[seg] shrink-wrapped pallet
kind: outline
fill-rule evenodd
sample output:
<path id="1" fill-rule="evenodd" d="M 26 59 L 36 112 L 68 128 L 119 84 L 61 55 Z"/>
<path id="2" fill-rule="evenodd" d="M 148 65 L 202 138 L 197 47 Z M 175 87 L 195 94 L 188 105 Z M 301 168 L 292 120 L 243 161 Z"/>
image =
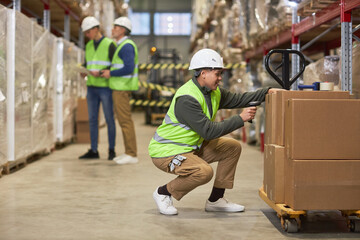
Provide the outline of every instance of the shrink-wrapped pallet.
<path id="1" fill-rule="evenodd" d="M 32 51 L 31 36 L 32 22 L 29 18 L 17 11 L 16 10 L 15 15 L 16 20 L 15 25 L 15 121 L 14 152 L 14 160 L 23 159 L 30 155 L 32 150 L 31 135 L 32 137 L 31 118 L 32 87 Z"/>
<path id="2" fill-rule="evenodd" d="M 49 104 L 48 100 L 49 90 L 48 86 L 50 81 L 48 69 L 48 51 L 50 50 L 49 41 L 49 35 L 51 34 L 38 24 L 34 23 L 32 25 L 32 65 L 33 63 L 32 95 L 33 100 L 32 103 L 32 153 L 47 152 L 52 148 L 53 139 L 49 130 L 48 124 L 53 124 L 48 121 L 48 108 Z"/>
<path id="3" fill-rule="evenodd" d="M 77 47 L 72 43 L 64 39 L 59 38 L 57 41 L 57 63 L 56 94 L 56 105 L 55 109 L 56 127 L 56 141 L 60 143 L 63 142 L 67 142 L 71 141 L 74 135 L 74 111 L 76 106 L 78 73 L 76 71 L 74 67 L 77 63 L 78 59 L 77 52 Z"/>
<path id="4" fill-rule="evenodd" d="M 6 9 L 0 5 L 0 167 L 7 162 L 7 126 L 6 117 L 7 103 L 6 98 L 7 94 L 6 61 Z"/>

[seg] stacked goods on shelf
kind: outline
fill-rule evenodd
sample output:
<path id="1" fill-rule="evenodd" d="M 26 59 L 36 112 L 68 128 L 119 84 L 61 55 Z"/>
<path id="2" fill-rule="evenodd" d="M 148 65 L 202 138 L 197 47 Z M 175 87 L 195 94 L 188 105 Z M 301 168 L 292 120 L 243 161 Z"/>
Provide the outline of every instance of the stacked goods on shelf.
<path id="1" fill-rule="evenodd" d="M 329 82 L 334 84 L 334 91 L 341 90 L 341 86 L 339 70 L 340 68 L 340 57 L 336 55 L 331 55 L 333 56 L 326 56 L 322 58 L 317 61 L 306 66 L 303 77 L 304 85 L 311 85 L 315 82 Z"/>
<path id="2" fill-rule="evenodd" d="M 101 24 L 100 28 L 102 29 L 105 36 L 111 37 L 111 31 L 115 17 L 115 7 L 120 16 L 126 16 L 128 9 L 128 4 L 121 4 L 119 1 L 105 0 L 100 1 L 96 0 L 82 0 L 79 4 L 79 11 L 81 8 L 81 16 L 84 17 L 89 16 L 93 16 L 98 19 Z M 117 6 L 114 6 L 114 2 L 115 4 Z"/>
<path id="3" fill-rule="evenodd" d="M 6 109 L 7 103 L 6 99 L 7 93 L 6 70 L 6 35 L 4 34 L 6 31 L 6 16 L 7 10 L 0 4 L 0 134 L 0 174 L 2 170 L 1 166 L 7 162 L 7 130 L 6 118 L 7 114 Z"/>
<path id="4" fill-rule="evenodd" d="M 292 9 L 289 5 L 288 0 L 281 0 L 276 4 L 271 1 L 267 1 L 259 0 L 252 0 L 247 2 L 249 11 L 249 40 L 248 40 L 250 47 L 255 47 L 260 44 L 263 40 L 275 35 L 282 31 L 286 29 L 290 29 L 292 21 Z"/>
<path id="5" fill-rule="evenodd" d="M 332 4 L 338 1 L 339 0 L 325 0 L 327 1 L 319 0 L 302 0 L 298 6 L 298 11 L 297 11 L 299 16 L 304 17 L 310 16 L 316 13 L 317 11 L 327 7 L 331 4 Z"/>
<path id="6" fill-rule="evenodd" d="M 350 92 L 318 92 L 287 91 L 268 95 L 266 101 L 266 121 L 264 165 L 264 189 L 269 199 L 275 203 L 284 203 L 295 210 L 341 210 L 360 209 L 359 203 L 360 194 L 359 177 L 358 173 L 360 169 L 360 150 L 357 145 L 360 141 L 360 100 L 350 99 Z"/>

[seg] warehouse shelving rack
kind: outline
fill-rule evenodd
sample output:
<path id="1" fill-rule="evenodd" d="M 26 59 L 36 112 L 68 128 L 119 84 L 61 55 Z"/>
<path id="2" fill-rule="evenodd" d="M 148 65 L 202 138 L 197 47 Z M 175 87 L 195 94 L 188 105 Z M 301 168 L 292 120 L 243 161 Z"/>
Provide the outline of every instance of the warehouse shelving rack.
<path id="1" fill-rule="evenodd" d="M 301 51 L 299 37 L 314 29 L 339 17 L 341 21 L 341 39 L 342 67 L 341 75 L 342 83 L 342 90 L 351 92 L 352 86 L 352 75 L 351 77 L 352 69 L 352 62 L 351 58 L 352 54 L 352 37 L 359 41 L 359 33 L 355 33 L 360 27 L 352 28 L 352 16 L 351 12 L 356 8 L 360 7 L 360 0 L 339 0 L 318 11 L 312 15 L 307 17 L 298 22 L 297 11 L 293 10 L 293 21 L 292 28 L 278 33 L 277 35 L 270 38 L 261 43 L 260 46 L 245 50 L 245 58 L 250 59 L 268 52 L 268 51 L 272 49 L 290 42 L 291 40 L 292 49 Z M 338 47 L 339 43 L 339 39 L 338 38 L 331 41 L 327 44 L 327 47 L 332 48 Z M 298 59 L 294 59 L 292 68 L 294 73 L 298 72 L 296 69 L 298 65 Z M 327 30 L 319 35 L 318 35 L 308 43 L 312 43 L 331 30 Z M 297 83 L 293 85 L 296 87 Z M 331 28 L 335 28 L 336 25 Z"/>

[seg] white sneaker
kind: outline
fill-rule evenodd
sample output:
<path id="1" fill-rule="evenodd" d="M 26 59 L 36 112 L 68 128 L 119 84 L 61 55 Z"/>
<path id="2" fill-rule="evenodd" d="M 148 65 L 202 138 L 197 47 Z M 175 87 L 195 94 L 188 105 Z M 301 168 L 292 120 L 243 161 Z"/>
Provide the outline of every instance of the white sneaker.
<path id="1" fill-rule="evenodd" d="M 120 160 L 126 156 L 126 154 L 124 153 L 120 155 L 114 158 L 113 157 L 113 161 L 115 161 L 115 162 L 119 160 Z"/>
<path id="2" fill-rule="evenodd" d="M 245 210 L 245 207 L 241 205 L 230 202 L 224 198 L 220 198 L 215 202 L 211 202 L 208 200 L 206 201 L 205 210 L 209 212 L 241 212 Z"/>
<path id="3" fill-rule="evenodd" d="M 154 191 L 153 196 L 153 197 L 161 214 L 168 215 L 176 215 L 178 214 L 177 210 L 173 205 L 172 199 L 171 196 L 163 195 L 158 194 L 158 188 Z"/>
<path id="4" fill-rule="evenodd" d="M 138 158 L 137 157 L 133 157 L 129 155 L 125 154 L 123 155 L 126 155 L 121 158 L 117 159 L 117 158 L 113 160 L 116 162 L 116 163 L 121 165 L 126 164 L 134 164 L 138 162 Z"/>

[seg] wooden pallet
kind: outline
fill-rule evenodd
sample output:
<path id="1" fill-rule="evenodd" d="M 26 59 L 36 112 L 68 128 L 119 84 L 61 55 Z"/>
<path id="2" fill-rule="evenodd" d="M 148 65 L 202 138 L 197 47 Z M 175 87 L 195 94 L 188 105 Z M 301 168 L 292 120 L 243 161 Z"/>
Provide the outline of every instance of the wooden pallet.
<path id="1" fill-rule="evenodd" d="M 9 174 L 14 172 L 25 167 L 27 164 L 26 158 L 21 158 L 23 159 L 14 160 L 16 161 L 11 161 L 7 162 L 4 166 L 3 173 L 5 174 Z"/>
<path id="2" fill-rule="evenodd" d="M 9 161 L 0 167 L 0 176 L 1 178 L 2 174 L 10 174 L 19 170 L 23 168 L 28 164 L 40 159 L 42 157 L 47 155 L 52 151 L 50 150 L 50 151 L 46 149 L 39 151 L 30 155 L 31 156 L 26 157 L 13 161 Z"/>

